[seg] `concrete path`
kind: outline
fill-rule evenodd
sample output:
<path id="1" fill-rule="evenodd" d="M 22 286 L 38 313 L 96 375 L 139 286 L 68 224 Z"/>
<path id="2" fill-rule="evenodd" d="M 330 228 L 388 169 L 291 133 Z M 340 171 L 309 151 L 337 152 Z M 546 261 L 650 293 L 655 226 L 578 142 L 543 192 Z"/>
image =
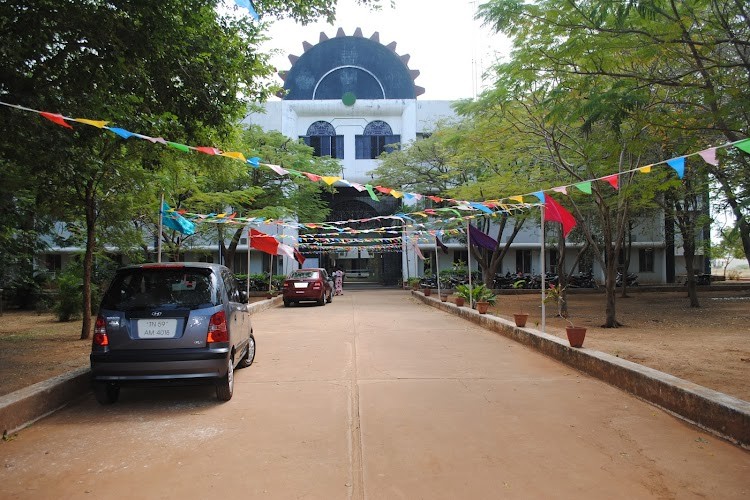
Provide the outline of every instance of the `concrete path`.
<path id="1" fill-rule="evenodd" d="M 235 398 L 226 404 L 217 403 L 212 388 L 124 389 L 116 406 L 100 407 L 91 396 L 31 426 L 0 446 L 0 498 L 302 498 L 313 499 L 594 498 L 750 498 L 750 453 L 690 426 L 654 407 L 498 335 L 416 301 L 405 291 L 349 291 L 324 307 L 273 308 L 253 317 L 259 354 L 253 367 L 236 372 Z"/>

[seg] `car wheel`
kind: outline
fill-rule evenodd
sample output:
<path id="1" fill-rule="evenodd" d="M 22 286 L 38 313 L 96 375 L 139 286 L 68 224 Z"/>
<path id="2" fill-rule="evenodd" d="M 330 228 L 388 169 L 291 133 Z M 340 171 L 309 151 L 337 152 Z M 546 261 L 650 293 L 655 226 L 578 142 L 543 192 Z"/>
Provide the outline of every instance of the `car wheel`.
<path id="1" fill-rule="evenodd" d="M 285 307 L 289 307 L 291 303 L 292 302 L 288 300 L 284 300 L 283 302 Z"/>
<path id="2" fill-rule="evenodd" d="M 322 306 L 324 306 L 326 302 L 325 297 L 325 292 L 323 292 L 320 299 L 316 301 L 317 305 Z"/>
<path id="3" fill-rule="evenodd" d="M 226 375 L 218 380 L 216 387 L 217 398 L 221 401 L 230 401 L 233 395 L 234 375 L 234 367 L 233 360 L 230 355 L 228 359 L 228 366 Z"/>
<path id="4" fill-rule="evenodd" d="M 256 346 L 254 337 L 251 335 L 249 339 L 248 346 L 245 354 L 238 364 L 238 368 L 246 368 L 252 365 L 255 355 Z"/>
<path id="5" fill-rule="evenodd" d="M 328 296 L 327 298 L 327 302 L 330 303 L 332 302 L 333 292 L 331 291 Z"/>
<path id="6" fill-rule="evenodd" d="M 94 382 L 93 387 L 95 396 L 98 402 L 103 405 L 107 405 L 115 403 L 119 397 L 120 387 L 114 383 L 110 382 Z"/>

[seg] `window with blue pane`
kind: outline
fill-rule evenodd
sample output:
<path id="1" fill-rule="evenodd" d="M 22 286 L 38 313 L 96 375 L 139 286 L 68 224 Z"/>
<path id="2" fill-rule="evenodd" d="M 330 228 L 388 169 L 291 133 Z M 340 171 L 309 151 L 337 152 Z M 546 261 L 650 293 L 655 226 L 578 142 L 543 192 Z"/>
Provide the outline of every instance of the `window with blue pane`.
<path id="1" fill-rule="evenodd" d="M 357 135 L 355 138 L 356 154 L 355 159 L 376 159 L 384 152 L 389 152 L 397 148 L 400 141 L 400 135 L 393 135 L 391 127 L 385 122 L 380 120 L 376 120 L 369 123 L 365 128 L 362 135 Z"/>
<path id="2" fill-rule="evenodd" d="M 329 156 L 333 158 L 344 159 L 344 139 L 343 135 L 336 135 L 335 129 L 329 122 L 323 121 L 316 121 L 308 127 L 307 134 L 302 138 L 306 144 L 314 149 L 314 156 L 320 157 Z"/>

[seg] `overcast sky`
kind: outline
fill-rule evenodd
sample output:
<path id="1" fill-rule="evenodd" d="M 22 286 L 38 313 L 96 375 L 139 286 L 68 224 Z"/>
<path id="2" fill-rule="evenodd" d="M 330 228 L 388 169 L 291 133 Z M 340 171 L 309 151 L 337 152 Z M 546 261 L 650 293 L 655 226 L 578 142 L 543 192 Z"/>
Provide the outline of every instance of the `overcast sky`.
<path id="1" fill-rule="evenodd" d="M 303 53 L 302 43 L 306 41 L 314 45 L 318 43 L 321 30 L 333 38 L 340 26 L 347 35 L 352 35 L 357 27 L 361 28 L 364 36 L 369 37 L 377 30 L 380 35 L 380 41 L 384 46 L 397 41 L 396 51 L 399 55 L 410 54 L 409 68 L 419 70 L 420 74 L 415 81 L 416 85 L 426 88 L 420 100 L 450 100 L 474 97 L 482 88 L 481 75 L 499 58 L 508 57 L 510 44 L 501 36 L 493 34 L 473 18 L 479 2 L 464 0 L 396 0 L 394 10 L 389 5 L 389 0 L 382 0 L 383 8 L 379 13 L 357 5 L 354 0 L 338 0 L 337 21 L 332 26 L 323 20 L 303 27 L 291 21 L 275 21 L 268 34 L 272 39 L 264 48 L 281 49 L 281 53 L 273 58 L 273 64 L 280 70 L 288 70 L 291 66 L 287 55 L 299 55 Z"/>

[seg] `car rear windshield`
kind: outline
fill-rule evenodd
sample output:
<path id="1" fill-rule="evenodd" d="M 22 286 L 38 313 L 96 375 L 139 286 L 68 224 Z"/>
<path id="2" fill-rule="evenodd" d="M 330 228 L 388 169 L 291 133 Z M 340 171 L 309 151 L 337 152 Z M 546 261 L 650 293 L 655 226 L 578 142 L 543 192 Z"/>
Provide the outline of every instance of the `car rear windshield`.
<path id="1" fill-rule="evenodd" d="M 130 311 L 160 307 L 168 307 L 196 309 L 220 304 L 216 292 L 210 269 L 172 268 L 137 268 L 122 270 L 118 272 L 103 298 L 102 308 L 113 310 Z"/>
<path id="2" fill-rule="evenodd" d="M 290 279 L 319 279 L 320 275 L 319 271 L 296 271 L 290 275 Z"/>

